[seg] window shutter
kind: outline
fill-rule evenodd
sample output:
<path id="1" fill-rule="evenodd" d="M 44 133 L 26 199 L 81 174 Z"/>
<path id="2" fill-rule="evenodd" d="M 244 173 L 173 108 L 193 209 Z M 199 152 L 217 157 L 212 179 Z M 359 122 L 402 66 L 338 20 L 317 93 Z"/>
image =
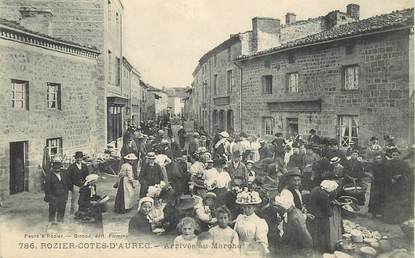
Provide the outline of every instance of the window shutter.
<path id="1" fill-rule="evenodd" d="M 29 110 L 29 106 L 30 108 L 29 103 L 29 84 L 27 81 L 24 86 L 25 93 L 24 91 L 25 97 L 24 95 L 25 99 L 26 105 L 25 109 L 28 110 Z"/>

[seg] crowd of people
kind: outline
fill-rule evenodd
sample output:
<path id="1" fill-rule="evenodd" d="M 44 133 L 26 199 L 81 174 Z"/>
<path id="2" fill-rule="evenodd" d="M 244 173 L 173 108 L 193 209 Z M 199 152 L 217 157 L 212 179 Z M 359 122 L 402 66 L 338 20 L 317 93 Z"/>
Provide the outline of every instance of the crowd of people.
<path id="1" fill-rule="evenodd" d="M 128 213 L 133 209 L 137 196 L 139 200 L 138 211 L 129 221 L 128 232 L 131 237 L 140 237 L 158 234 L 175 234 L 174 247 L 209 246 L 224 247 L 229 251 L 242 254 L 265 256 L 285 252 L 333 252 L 342 236 L 342 212 L 358 212 L 361 206 L 368 202 L 370 212 L 374 218 L 381 219 L 388 223 L 401 223 L 413 216 L 413 180 L 415 145 L 409 148 L 408 155 L 401 157 L 401 151 L 394 145 L 392 136 L 385 137 L 386 144 L 382 147 L 376 137 L 372 137 L 367 148 L 360 148 L 352 143 L 350 148 L 339 148 L 337 140 L 318 136 L 315 130 L 310 130 L 310 135 L 305 139 L 299 136 L 286 138 L 278 132 L 270 143 L 256 136 L 249 136 L 243 132 L 238 135 L 232 135 L 221 129 L 212 137 L 202 128 L 189 133 L 181 126 L 177 133 L 177 142 L 170 124 L 141 123 L 141 125 L 130 129 L 125 133 L 121 150 L 122 163 L 117 180 L 113 187 L 117 189 L 114 208 L 116 213 Z M 102 224 L 103 197 L 96 195 L 96 175 L 84 173 L 80 160 L 83 153 L 76 153 L 76 163 L 69 170 L 69 182 L 60 179 L 59 163 L 55 164 L 46 182 L 46 189 L 54 189 L 60 185 L 68 185 L 68 189 L 78 192 L 79 208 L 75 215 L 82 219 L 91 217 Z M 50 221 L 54 221 L 56 212 L 58 221 L 63 219 L 61 202 L 57 205 L 50 190 L 46 190 L 46 199 L 49 203 Z M 365 199 L 366 184 L 364 178 L 371 178 L 370 199 Z M 67 190 L 61 198 L 67 199 Z M 71 212 L 77 210 L 72 205 Z"/>

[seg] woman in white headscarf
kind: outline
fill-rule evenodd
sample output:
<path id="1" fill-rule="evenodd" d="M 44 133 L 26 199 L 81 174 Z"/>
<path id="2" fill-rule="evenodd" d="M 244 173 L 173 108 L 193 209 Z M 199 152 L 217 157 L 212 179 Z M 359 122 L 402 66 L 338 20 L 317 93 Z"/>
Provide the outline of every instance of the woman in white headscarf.
<path id="1" fill-rule="evenodd" d="M 342 238 L 342 227 L 341 223 L 340 207 L 336 205 L 334 199 L 336 196 L 336 192 L 338 185 L 334 180 L 323 180 L 320 185 L 314 188 L 311 193 L 310 199 L 309 212 L 315 216 L 314 220 L 311 220 L 310 227 L 310 232 L 312 236 L 314 248 L 322 252 L 329 252 L 334 251 L 335 245 L 336 242 Z"/>

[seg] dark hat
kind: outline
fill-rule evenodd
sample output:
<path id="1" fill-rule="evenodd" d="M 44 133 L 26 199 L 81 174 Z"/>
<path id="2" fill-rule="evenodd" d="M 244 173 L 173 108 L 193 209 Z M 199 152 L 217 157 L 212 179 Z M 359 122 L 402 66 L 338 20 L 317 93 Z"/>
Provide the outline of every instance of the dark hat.
<path id="1" fill-rule="evenodd" d="M 309 133 L 315 133 L 317 131 L 314 129 L 310 129 Z"/>
<path id="2" fill-rule="evenodd" d="M 217 198 L 216 194 L 213 192 L 208 192 L 207 194 L 206 192 L 205 199 L 209 198 L 214 199 L 216 199 Z"/>
<path id="3" fill-rule="evenodd" d="M 276 135 L 274 136 L 278 137 L 282 136 L 282 133 L 279 132 L 274 134 Z"/>
<path id="4" fill-rule="evenodd" d="M 74 156 L 75 158 L 75 159 L 84 157 L 84 156 L 82 151 L 76 151 Z"/>
<path id="5" fill-rule="evenodd" d="M 297 167 L 290 167 L 287 169 L 287 173 L 285 175 L 286 177 L 290 177 L 297 176 L 302 177 L 302 175 L 300 171 Z"/>
<path id="6" fill-rule="evenodd" d="M 63 166 L 62 162 L 56 161 L 52 163 L 52 169 L 57 170 L 62 168 Z"/>
<path id="7" fill-rule="evenodd" d="M 178 199 L 177 201 L 176 208 L 180 210 L 187 210 L 195 207 L 195 206 L 197 202 L 192 196 L 188 195 L 181 195 Z"/>
<path id="8" fill-rule="evenodd" d="M 373 135 L 370 139 L 370 141 L 374 141 L 379 139 L 378 138 L 374 136 Z"/>
<path id="9" fill-rule="evenodd" d="M 146 158 L 149 159 L 155 159 L 156 157 L 155 153 L 153 152 L 149 152 L 148 154 L 147 152 Z"/>
<path id="10" fill-rule="evenodd" d="M 238 150 L 237 150 L 232 153 L 232 157 L 240 157 L 241 155 L 240 151 Z"/>

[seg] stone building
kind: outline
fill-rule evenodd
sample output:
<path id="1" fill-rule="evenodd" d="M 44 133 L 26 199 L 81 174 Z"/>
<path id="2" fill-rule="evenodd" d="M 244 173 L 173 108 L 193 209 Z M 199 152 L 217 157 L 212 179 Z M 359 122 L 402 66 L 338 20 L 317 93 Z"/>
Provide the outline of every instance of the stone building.
<path id="1" fill-rule="evenodd" d="M 105 113 L 105 107 L 99 104 L 105 102 L 105 97 L 102 93 L 104 86 L 97 74 L 97 58 L 100 53 L 97 49 L 83 46 L 77 43 L 61 40 L 48 35 L 52 32 L 49 21 L 51 13 L 47 11 L 22 10 L 22 19 L 20 25 L 0 18 L 0 105 L 1 109 L 0 116 L 0 194 L 5 195 L 18 193 L 24 191 L 33 191 L 40 190 L 42 171 L 41 167 L 43 150 L 45 145 L 51 155 L 65 155 L 70 158 L 78 150 L 92 153 L 97 151 L 105 144 L 105 140 L 100 131 L 105 123 L 105 117 L 99 114 Z M 21 25 L 28 23 L 38 31 L 29 30 Z"/>
<path id="2" fill-rule="evenodd" d="M 115 143 L 119 142 L 124 130 L 125 121 L 131 117 L 127 113 L 127 109 L 129 101 L 125 96 L 130 90 L 123 87 L 122 82 L 123 66 L 122 33 L 123 12 L 124 8 L 121 0 L 75 0 L 67 1 L 47 0 L 43 1 L 31 0 L 0 0 L 0 17 L 9 20 L 19 22 L 22 17 L 21 10 L 25 8 L 34 9 L 41 11 L 48 11 L 50 16 L 47 22 L 50 26 L 50 32 L 53 32 L 53 37 L 90 46 L 96 47 L 101 53 L 98 58 L 97 77 L 104 87 L 100 87 L 101 91 L 96 94 L 106 97 L 106 101 L 99 103 L 107 108 L 96 115 L 103 116 L 106 122 L 100 126 L 99 135 L 109 143 Z M 37 31 L 38 28 L 33 28 L 30 21 L 22 25 L 30 29 Z M 106 148 L 104 143 L 101 148 Z M 47 30 L 42 32 L 47 34 Z"/>
<path id="3" fill-rule="evenodd" d="M 154 96 L 154 105 L 155 115 L 152 119 L 164 117 L 167 113 L 168 101 L 168 94 L 162 89 L 157 88 L 153 86 L 149 85 L 148 92 L 153 94 Z"/>
<path id="4" fill-rule="evenodd" d="M 168 109 L 170 109 L 171 115 L 181 115 L 183 114 L 184 104 L 184 100 L 187 96 L 186 89 L 185 87 L 172 87 L 170 88 L 165 88 L 166 93 L 167 91 L 168 97 Z"/>
<path id="5" fill-rule="evenodd" d="M 197 122 L 212 130 L 217 126 L 230 130 L 225 118 L 226 111 L 221 115 L 215 115 L 214 111 L 230 106 L 242 115 L 234 115 L 233 121 L 235 130 L 263 136 L 281 132 L 286 136 L 299 134 L 306 135 L 311 128 L 316 129 L 318 134 L 337 138 L 342 146 L 349 146 L 352 141 L 365 146 L 369 137 L 376 136 L 381 139 L 388 134 L 395 136 L 398 145 L 405 145 L 414 141 L 414 136 L 413 27 L 413 9 L 404 10 L 360 20 L 358 5 L 350 4 L 345 12 L 333 11 L 324 16 L 298 21 L 294 13 L 287 13 L 284 25 L 278 19 L 259 17 L 252 18 L 252 30 L 235 35 L 204 55 L 195 70 L 192 95 L 187 102 L 187 106 L 191 104 L 195 111 L 192 115 Z M 214 74 L 226 74 L 228 69 L 220 67 L 213 71 L 217 50 L 233 45 L 239 54 L 236 58 L 231 54 L 229 65 L 237 68 L 233 84 L 240 96 L 230 97 L 229 102 L 214 96 L 215 85 L 225 93 L 230 83 L 217 83 L 220 77 L 215 78 Z"/>
<path id="6" fill-rule="evenodd" d="M 253 52 L 239 57 L 236 62 L 243 68 L 242 93 L 243 120 L 242 125 L 244 131 L 264 135 L 282 132 L 285 136 L 298 134 L 306 136 L 311 128 L 315 128 L 318 134 L 338 139 L 340 146 L 349 147 L 351 142 L 365 146 L 371 136 L 377 136 L 380 140 L 385 135 L 393 135 L 398 145 L 403 146 L 414 142 L 414 128 L 413 33 L 413 9 L 399 11 L 349 23 L 338 23 L 345 14 L 358 19 L 358 8 L 354 5 L 349 5 L 347 14 L 337 12 L 328 14 L 324 29 L 320 32 L 285 42 L 281 42 L 272 48 Z"/>
<path id="7" fill-rule="evenodd" d="M 241 55 L 243 48 L 241 41 L 245 35 L 243 33 L 234 35 L 207 53 L 200 59 L 198 64 L 193 73 L 192 92 L 192 97 L 193 107 L 188 109 L 192 114 L 187 116 L 194 117 L 199 126 L 203 126 L 207 130 L 212 133 L 218 128 L 222 128 L 229 131 L 235 130 L 239 131 L 240 127 L 240 83 L 241 73 L 239 67 L 232 61 L 237 57 Z"/>
<path id="8" fill-rule="evenodd" d="M 131 65 L 129 61 L 123 56 L 123 77 L 122 81 L 123 89 L 128 89 L 123 92 L 123 97 L 127 98 L 128 102 L 126 108 L 126 115 L 127 119 L 125 119 L 127 123 L 134 123 L 138 125 L 141 119 L 140 114 L 140 106 L 141 94 L 142 94 L 141 90 L 140 81 L 141 75 L 139 71 Z"/>

